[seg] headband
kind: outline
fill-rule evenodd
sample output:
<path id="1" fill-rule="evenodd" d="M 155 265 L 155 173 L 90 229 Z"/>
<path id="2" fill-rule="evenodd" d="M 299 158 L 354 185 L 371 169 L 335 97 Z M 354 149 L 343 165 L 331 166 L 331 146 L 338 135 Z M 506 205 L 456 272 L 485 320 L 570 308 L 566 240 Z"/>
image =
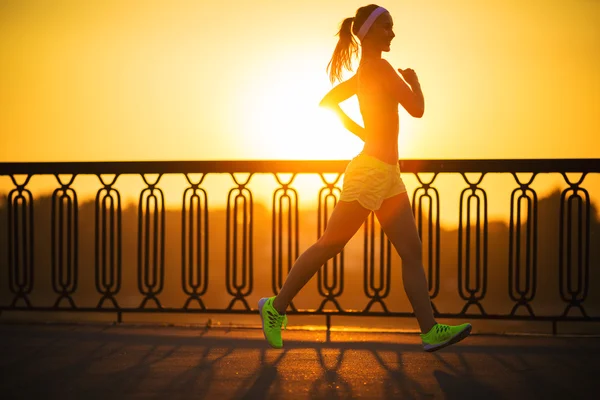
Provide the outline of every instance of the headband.
<path id="1" fill-rule="evenodd" d="M 383 13 L 387 11 L 386 9 L 382 7 L 378 7 L 371 13 L 367 19 L 362 25 L 357 35 L 358 38 L 362 41 L 377 18 Z"/>

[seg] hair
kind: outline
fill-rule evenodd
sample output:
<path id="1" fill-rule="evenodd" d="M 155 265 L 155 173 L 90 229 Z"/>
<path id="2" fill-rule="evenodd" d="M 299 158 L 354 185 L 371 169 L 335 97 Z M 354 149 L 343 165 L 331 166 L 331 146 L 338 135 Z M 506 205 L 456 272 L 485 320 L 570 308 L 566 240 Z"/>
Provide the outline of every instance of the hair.
<path id="1" fill-rule="evenodd" d="M 358 55 L 359 46 L 353 35 L 356 35 L 362 25 L 373 11 L 380 6 L 375 4 L 371 4 L 357 9 L 356 16 L 344 19 L 338 32 L 339 39 L 327 68 L 332 85 L 336 80 L 341 81 L 343 69 L 352 71 L 352 59 Z"/>

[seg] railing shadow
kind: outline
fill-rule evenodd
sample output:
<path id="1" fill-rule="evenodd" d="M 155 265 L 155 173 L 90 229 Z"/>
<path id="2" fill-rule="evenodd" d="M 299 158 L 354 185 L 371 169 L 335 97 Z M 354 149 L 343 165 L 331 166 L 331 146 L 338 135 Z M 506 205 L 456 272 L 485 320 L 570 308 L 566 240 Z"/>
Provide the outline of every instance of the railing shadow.
<path id="1" fill-rule="evenodd" d="M 215 335 L 206 330 L 135 329 L 73 330 L 12 326 L 0 327 L 0 352 L 6 362 L 0 363 L 0 372 L 10 377 L 18 375 L 19 379 L 3 382 L 1 393 L 18 393 L 25 396 L 46 394 L 50 398 L 63 396 L 67 387 L 76 395 L 89 398 L 146 394 L 151 398 L 188 398 L 201 399 L 214 398 L 220 393 L 228 393 L 227 398 L 245 399 L 286 398 L 336 399 L 364 397 L 399 398 L 502 398 L 496 387 L 491 387 L 476 369 L 482 356 L 499 366 L 515 369 L 515 357 L 552 359 L 552 363 L 562 362 L 569 357 L 591 357 L 589 350 L 583 346 L 530 346 L 516 345 L 488 346 L 472 343 L 467 346 L 455 346 L 434 354 L 424 354 L 417 340 L 413 343 L 346 341 L 286 340 L 284 350 L 269 349 L 261 337 L 224 331 Z M 525 389 L 536 392 L 544 378 L 523 383 Z M 512 354 L 510 364 L 502 358 Z M 34 379 L 37 385 L 27 384 Z M 529 369 L 524 359 L 522 366 Z"/>
<path id="2" fill-rule="evenodd" d="M 435 370 L 433 374 L 437 381 L 441 390 L 447 399 L 477 398 L 489 400 L 494 400 L 504 398 L 492 388 L 483 384 L 476 380 L 472 379 L 472 375 L 462 374 L 454 374 L 439 370 Z"/>
<path id="3" fill-rule="evenodd" d="M 260 355 L 261 358 L 259 370 L 250 377 L 245 380 L 249 383 L 249 387 L 242 386 L 236 393 L 235 398 L 247 399 L 250 400 L 281 396 L 281 381 L 277 367 L 286 354 L 283 350 L 275 359 L 274 361 L 269 361 L 267 355 L 267 349 L 262 349 Z"/>

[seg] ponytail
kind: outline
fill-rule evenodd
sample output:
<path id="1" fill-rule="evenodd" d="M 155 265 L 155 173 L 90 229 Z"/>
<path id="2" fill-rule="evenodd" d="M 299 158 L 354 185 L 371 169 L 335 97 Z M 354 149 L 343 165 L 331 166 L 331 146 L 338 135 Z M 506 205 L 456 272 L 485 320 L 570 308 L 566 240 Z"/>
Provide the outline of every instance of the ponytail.
<path id="1" fill-rule="evenodd" d="M 352 70 L 352 58 L 358 54 L 358 45 L 352 33 L 352 28 L 355 17 L 345 18 L 338 33 L 339 39 L 327 68 L 332 85 L 336 80 L 341 81 L 342 77 L 343 68 L 350 71 Z"/>

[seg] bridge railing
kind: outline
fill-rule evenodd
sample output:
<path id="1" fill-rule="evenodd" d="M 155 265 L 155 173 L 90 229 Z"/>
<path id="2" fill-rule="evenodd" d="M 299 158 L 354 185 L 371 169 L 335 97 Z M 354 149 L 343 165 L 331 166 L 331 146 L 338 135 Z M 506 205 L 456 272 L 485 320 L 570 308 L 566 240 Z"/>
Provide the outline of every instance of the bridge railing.
<path id="1" fill-rule="evenodd" d="M 317 238 L 324 230 L 328 218 L 339 197 L 346 161 L 167 161 L 149 162 L 0 163 L 0 176 L 8 177 L 12 183 L 1 208 L 2 259 L 1 311 L 115 312 L 119 321 L 124 313 L 158 313 L 255 314 L 256 296 L 271 294 L 254 290 L 257 282 L 264 286 L 267 276 L 271 293 L 277 293 L 300 251 L 300 196 L 293 180 L 300 174 L 318 175 L 323 183 L 316 196 Z M 401 160 L 402 176 L 414 176 L 418 183 L 412 192 L 412 205 L 422 242 L 431 299 L 437 318 L 454 318 L 550 321 L 555 329 L 558 321 L 600 321 L 600 316 L 593 312 L 600 304 L 589 295 L 600 286 L 600 266 L 595 251 L 600 245 L 593 199 L 584 184 L 586 177 L 600 173 L 600 159 L 509 159 L 505 160 Z M 324 314 L 329 327 L 331 316 L 413 316 L 411 310 L 394 310 L 389 301 L 392 290 L 392 247 L 371 214 L 362 228 L 361 265 L 350 272 L 343 252 L 326 263 L 316 276 L 318 304 L 309 308 L 291 304 L 290 314 Z M 442 198 L 436 184 L 437 177 L 450 174 L 462 177 L 465 186 L 460 189 L 455 245 L 451 253 L 456 267 L 452 272 L 459 307 L 452 311 L 444 311 L 439 297 L 444 270 L 444 230 L 441 226 L 440 206 Z M 514 177 L 514 186 L 506 209 L 509 220 L 502 250 L 506 261 L 502 272 L 491 270 L 490 249 L 501 245 L 489 242 L 488 191 L 481 186 L 485 175 L 502 174 Z M 556 174 L 565 179 L 557 212 L 554 246 L 546 246 L 540 239 L 539 198 L 532 182 L 541 174 Z M 99 183 L 93 205 L 93 223 L 85 253 L 93 262 L 82 263 L 81 205 L 73 185 L 76 176 L 96 175 Z M 138 193 L 136 238 L 124 238 L 122 193 L 115 186 L 123 175 L 139 175 L 146 186 Z M 215 174 L 230 175 L 233 183 L 228 191 L 220 228 L 226 239 L 212 231 L 214 224 L 205 177 Z M 256 221 L 255 194 L 249 183 L 255 175 L 271 175 L 278 184 L 272 192 L 268 220 Z M 177 213 L 168 213 L 160 180 L 165 175 L 183 175 L 187 182 Z M 32 176 L 55 176 L 57 184 L 50 197 L 50 203 L 40 216 L 39 201 L 28 187 Z M 533 312 L 541 283 L 553 282 L 555 295 L 562 306 L 554 313 Z M 505 278 L 505 312 L 489 312 L 485 305 L 490 285 L 497 285 L 498 276 Z M 255 263 L 257 225 L 270 231 L 269 265 Z M 138 304 L 126 306 L 124 280 L 135 281 Z M 136 263 L 123 263 L 124 242 L 136 246 Z M 219 281 L 226 304 L 211 301 L 210 286 Z M 170 293 L 178 292 L 180 305 L 165 305 L 162 298 L 167 287 Z M 364 304 L 351 308 L 339 300 L 347 287 L 352 287 L 350 304 Z M 94 302 L 94 306 L 78 304 L 75 297 L 83 291 Z M 40 239 L 35 230 L 46 229 L 41 238 L 50 253 L 39 257 Z M 548 255 L 557 262 L 553 267 L 539 264 L 540 255 Z M 167 232 L 168 217 L 178 219 L 178 232 Z M 36 289 L 50 280 L 52 290 L 36 297 Z M 180 255 L 178 265 L 164 261 L 172 251 Z M 180 238 L 177 247 L 164 245 L 171 234 Z M 469 176 L 470 172 L 481 174 L 476 180 Z M 36 263 L 47 265 L 41 272 Z M 82 274 L 90 281 L 83 285 Z M 521 173 L 531 174 L 525 180 Z M 46 221 L 44 229 L 38 220 Z"/>

